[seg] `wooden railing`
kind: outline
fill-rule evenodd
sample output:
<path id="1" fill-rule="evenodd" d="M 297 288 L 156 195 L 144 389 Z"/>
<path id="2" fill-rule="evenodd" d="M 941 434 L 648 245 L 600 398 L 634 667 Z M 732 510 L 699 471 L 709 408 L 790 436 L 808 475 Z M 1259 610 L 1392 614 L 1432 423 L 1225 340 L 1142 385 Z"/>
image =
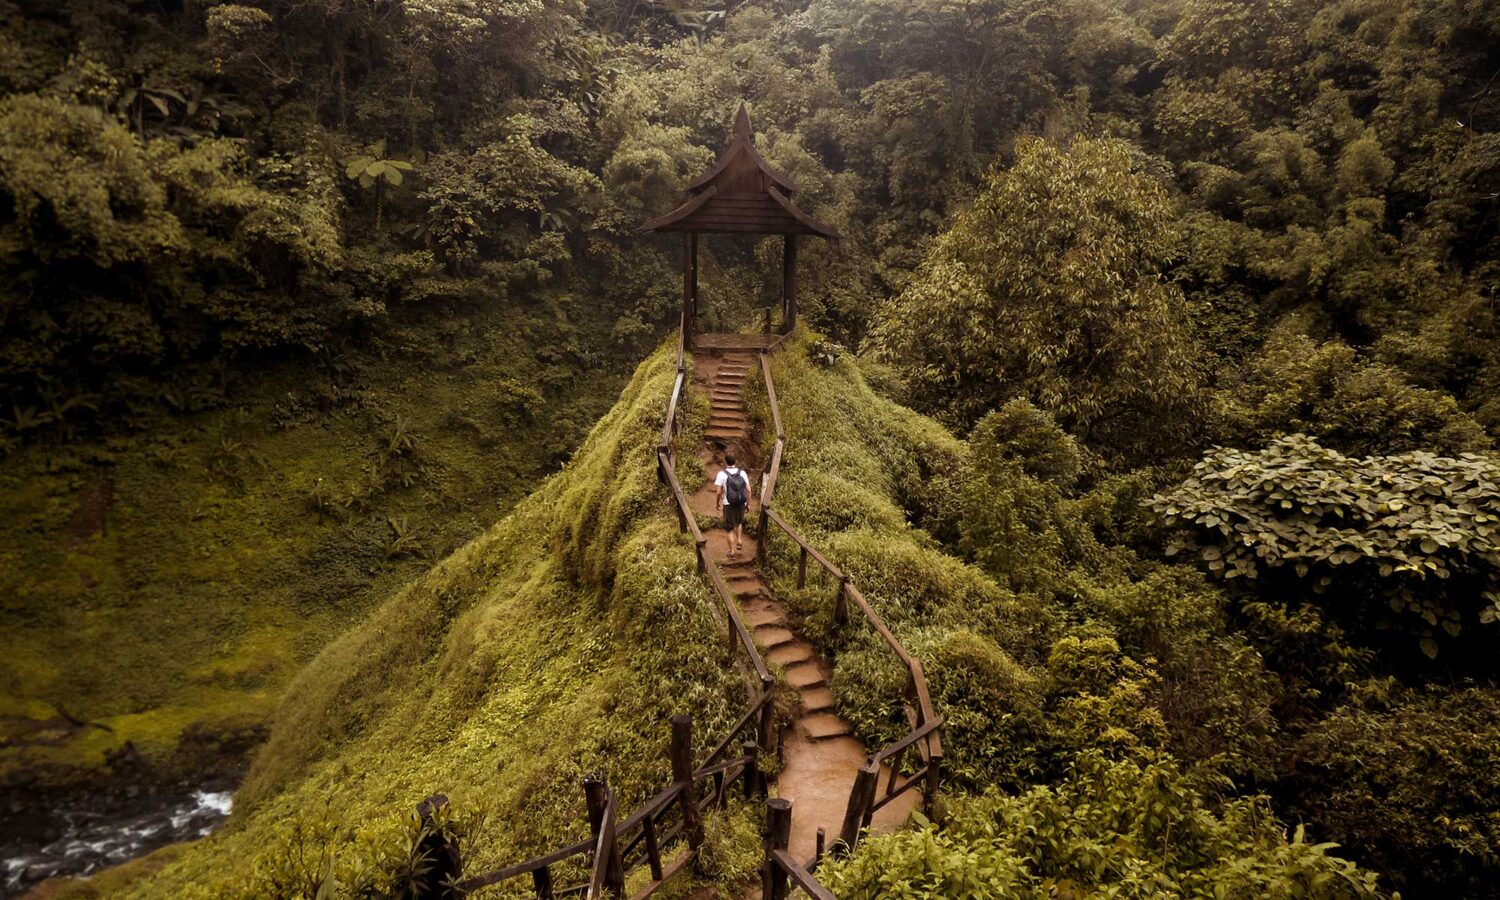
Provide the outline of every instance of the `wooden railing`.
<path id="1" fill-rule="evenodd" d="M 744 741 L 741 755 L 724 758 L 725 741 L 709 753 L 708 763 L 692 768 L 692 719 L 686 715 L 673 717 L 670 755 L 674 780 L 668 787 L 638 807 L 629 817 L 619 822 L 616 795 L 600 777 L 587 776 L 583 784 L 591 838 L 499 870 L 458 881 L 455 887 L 463 894 L 530 874 L 536 897 L 547 898 L 581 895 L 590 898 L 609 896 L 623 897 L 626 874 L 644 866 L 649 868 L 650 880 L 630 896 L 645 899 L 690 865 L 702 840 L 702 813 L 711 808 L 723 808 L 737 785 L 747 799 L 765 791 L 764 780 L 758 765 L 759 748 L 755 741 Z M 573 861 L 575 870 L 588 872 L 586 880 L 559 888 L 554 882 L 557 871 Z M 668 860 L 666 851 L 679 844 L 678 851 Z"/>
<path id="2" fill-rule="evenodd" d="M 836 850 L 846 853 L 854 849 L 863 830 L 868 828 L 876 811 L 912 789 L 924 786 L 924 803 L 931 800 L 938 788 L 942 755 L 940 732 L 942 721 L 932 705 L 928 683 L 922 665 L 903 646 L 884 621 L 845 574 L 813 546 L 774 510 L 775 491 L 785 448 L 785 435 L 769 359 L 769 350 L 760 355 L 760 366 L 776 438 L 762 489 L 758 559 L 765 562 L 774 524 L 798 550 L 796 588 L 805 588 L 809 558 L 825 571 L 836 586 L 833 599 L 835 624 L 841 628 L 849 623 L 851 603 L 865 623 L 874 629 L 906 669 L 905 703 L 910 729 L 905 736 L 870 755 L 856 777 L 839 836 L 841 843 Z M 901 778 L 901 766 L 908 751 L 915 746 L 922 763 L 909 777 Z M 877 796 L 881 765 L 890 765 L 891 773 L 884 791 Z M 762 571 L 769 580 L 771 572 L 763 565 Z"/>
<path id="3" fill-rule="evenodd" d="M 681 528 L 692 537 L 699 571 L 706 576 L 719 603 L 711 608 L 717 621 L 726 628 L 728 662 L 741 668 L 752 682 L 746 710 L 696 768 L 692 765 L 692 722 L 688 716 L 673 717 L 671 751 L 673 782 L 619 822 L 616 794 L 600 778 L 585 778 L 584 787 L 591 838 L 502 869 L 458 881 L 455 886 L 462 895 L 530 874 L 537 898 L 623 896 L 626 875 L 637 869 L 649 866 L 650 880 L 632 895 L 633 900 L 649 897 L 692 862 L 702 840 L 702 811 L 715 806 L 722 808 L 737 783 L 747 798 L 765 794 L 766 784 L 757 762 L 761 753 L 772 751 L 775 684 L 719 568 L 707 554 L 707 544 L 676 472 L 674 443 L 687 374 L 685 362 L 685 336 L 680 332 L 676 360 L 676 372 L 658 447 L 658 475 L 669 487 Z M 560 888 L 554 884 L 554 873 L 570 869 L 587 864 L 587 880 Z M 668 862 L 663 849 L 683 845 Z M 738 745 L 740 755 L 728 755 Z"/>

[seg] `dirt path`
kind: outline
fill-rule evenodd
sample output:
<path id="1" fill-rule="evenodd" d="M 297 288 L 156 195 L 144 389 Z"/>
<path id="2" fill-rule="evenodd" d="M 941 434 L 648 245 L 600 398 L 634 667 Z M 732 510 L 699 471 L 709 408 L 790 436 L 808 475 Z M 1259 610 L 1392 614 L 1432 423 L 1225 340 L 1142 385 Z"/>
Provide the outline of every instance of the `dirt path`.
<path id="1" fill-rule="evenodd" d="M 824 828 L 829 845 L 837 839 L 856 773 L 869 757 L 866 748 L 835 710 L 829 682 L 831 667 L 812 645 L 795 632 L 786 610 L 755 565 L 756 539 L 747 535 L 740 556 L 729 559 L 726 532 L 718 525 L 707 532 L 709 554 L 740 601 L 745 620 L 769 662 L 784 667 L 787 683 L 798 692 L 801 707 L 794 723 L 780 734 L 781 770 L 772 792 L 793 802 L 791 852 L 802 861 L 814 857 L 817 829 Z M 712 412 L 699 457 L 710 480 L 689 499 L 694 511 L 718 519 L 713 478 L 723 466 L 723 451 L 732 448 L 751 477 L 753 499 L 745 520 L 752 525 L 758 520 L 761 471 L 758 450 L 751 439 L 749 422 L 743 403 L 743 384 L 758 361 L 754 351 L 729 349 L 713 355 L 700 352 L 695 357 L 695 390 L 709 392 Z M 898 828 L 922 797 L 913 790 L 876 812 L 872 826 L 880 831 Z M 877 789 L 882 792 L 891 772 L 884 768 Z"/>

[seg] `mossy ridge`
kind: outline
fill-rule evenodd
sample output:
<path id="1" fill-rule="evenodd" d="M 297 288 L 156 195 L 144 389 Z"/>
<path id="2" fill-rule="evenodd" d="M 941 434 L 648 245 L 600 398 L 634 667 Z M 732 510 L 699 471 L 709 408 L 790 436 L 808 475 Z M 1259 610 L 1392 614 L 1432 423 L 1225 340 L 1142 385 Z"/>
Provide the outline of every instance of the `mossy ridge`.
<path id="1" fill-rule="evenodd" d="M 488 527 L 585 433 L 619 376 L 601 371 L 584 384 L 565 362 L 541 362 L 525 346 L 527 310 L 482 310 L 372 336 L 369 346 L 330 363 L 310 360 L 269 367 L 235 396 L 235 408 L 192 415 L 148 417 L 135 435 L 65 446 L 32 446 L 8 458 L 0 479 L 0 590 L 7 627 L 0 639 L 0 734 L 13 739 L 0 749 L 0 774 L 28 771 L 68 781 L 104 764 L 104 751 L 130 741 L 151 760 L 166 764 L 186 728 L 268 715 L 298 669 L 365 612 L 430 566 L 423 557 L 444 553 Z M 107 478 L 115 497 L 100 535 L 71 534 L 78 498 Z M 69 729 L 38 735 L 58 714 L 55 706 L 113 729 Z M 390 519 L 402 525 L 416 542 L 389 556 Z M 409 442 L 390 465 L 390 440 L 399 431 Z M 547 401 L 546 427 L 535 415 Z"/>
<path id="2" fill-rule="evenodd" d="M 784 351 L 770 357 L 787 443 L 775 500 L 777 510 L 849 576 L 902 639 L 972 627 L 1019 658 L 1034 662 L 1040 650 L 1040 632 L 1048 620 L 1034 604 L 1001 587 L 978 569 L 946 554 L 936 541 L 913 522 L 920 522 L 936 475 L 956 470 L 966 452 L 964 444 L 938 423 L 882 397 L 866 383 L 854 358 L 837 354 L 827 366 L 814 361 L 827 357 L 806 352 L 816 336 L 802 330 Z M 837 632 L 832 625 L 832 587 L 811 566 L 806 588 L 794 588 L 796 558 L 773 532 L 769 562 L 779 593 L 817 642 L 838 651 L 833 688 L 840 711 L 872 747 L 904 735 L 907 725 L 899 713 L 904 676 L 898 662 L 871 629 L 857 625 Z M 762 420 L 769 415 L 761 399 L 750 408 Z"/>
<path id="3" fill-rule="evenodd" d="M 664 347 L 642 365 L 613 410 L 600 421 L 568 464 L 489 531 L 449 556 L 324 650 L 295 680 L 273 721 L 272 733 L 240 795 L 241 807 L 225 828 L 128 892 L 127 896 L 220 896 L 255 892 L 255 858 L 300 818 L 331 816 L 349 824 L 391 817 L 434 790 L 448 792 L 456 807 L 487 814 L 486 823 L 466 849 L 466 868 L 479 872 L 580 837 L 583 773 L 601 767 L 628 804 L 644 798 L 665 782 L 666 721 L 673 713 L 690 712 L 702 738 L 723 733 L 744 701 L 742 683 L 723 663 L 705 588 L 655 476 L 654 451 L 674 372 L 672 349 Z"/>

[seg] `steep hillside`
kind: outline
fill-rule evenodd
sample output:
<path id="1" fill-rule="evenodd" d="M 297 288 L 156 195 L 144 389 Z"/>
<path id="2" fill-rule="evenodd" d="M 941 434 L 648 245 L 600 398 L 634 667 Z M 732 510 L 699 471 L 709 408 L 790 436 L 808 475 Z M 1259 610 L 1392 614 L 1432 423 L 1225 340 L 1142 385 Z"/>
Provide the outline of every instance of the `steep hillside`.
<path id="1" fill-rule="evenodd" d="M 292 676 L 328 642 L 385 597 L 484 528 L 562 461 L 605 406 L 596 389 L 622 379 L 600 372 L 585 385 L 525 350 L 529 312 L 511 311 L 448 316 L 411 329 L 388 328 L 358 350 L 275 366 L 181 400 L 183 412 L 143 414 L 130 430 L 102 440 L 32 444 L 8 457 L 0 481 L 0 584 L 7 626 L 0 640 L 0 765 L 6 782 L 64 783 L 100 766 L 128 742 L 153 766 L 168 766 L 185 732 L 208 744 L 263 722 Z M 184 760 L 181 768 L 202 769 L 204 759 Z M 68 716 L 104 727 L 78 726 Z"/>
<path id="2" fill-rule="evenodd" d="M 271 738 L 256 760 L 230 825 L 133 890 L 140 896 L 216 896 L 264 893 L 283 876 L 287 850 L 299 841 L 338 847 L 351 867 L 424 795 L 446 791 L 459 813 L 488 815 L 467 843 L 467 866 L 478 871 L 575 838 L 566 824 L 580 821 L 582 774 L 602 770 L 632 803 L 665 776 L 666 721 L 675 713 L 690 712 L 705 735 L 728 726 L 740 683 L 721 667 L 720 642 L 689 547 L 681 540 L 653 471 L 654 449 L 674 371 L 664 350 L 646 362 L 567 465 L 493 527 L 374 611 L 367 622 L 333 643 L 295 680 L 273 721 Z M 336 823 L 360 823 L 357 842 Z"/>

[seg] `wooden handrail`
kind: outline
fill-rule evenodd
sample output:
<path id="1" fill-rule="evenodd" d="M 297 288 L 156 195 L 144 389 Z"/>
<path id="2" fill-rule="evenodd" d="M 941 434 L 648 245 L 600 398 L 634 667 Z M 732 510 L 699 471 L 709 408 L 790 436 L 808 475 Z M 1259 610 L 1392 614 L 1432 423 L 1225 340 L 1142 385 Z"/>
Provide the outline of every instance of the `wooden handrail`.
<path id="1" fill-rule="evenodd" d="M 845 580 L 844 573 L 806 540 L 773 509 L 768 511 L 769 518 L 776 525 L 816 562 L 836 580 L 841 581 Z"/>
<path id="2" fill-rule="evenodd" d="M 813 546 L 775 511 L 773 506 L 775 486 L 786 441 L 767 349 L 761 352 L 760 363 L 776 436 L 769 473 L 762 491 L 760 541 L 757 554 L 764 560 L 770 536 L 769 524 L 775 524 L 796 544 L 802 556 L 799 566 L 798 587 L 803 586 L 805 558 L 809 556 L 838 582 L 836 621 L 843 622 L 844 602 L 850 600 L 908 670 L 910 692 L 916 704 L 912 729 L 903 737 L 872 755 L 867 765 L 876 777 L 882 760 L 893 759 L 899 765 L 899 756 L 912 745 L 917 745 L 925 764 L 918 773 L 877 803 L 874 797 L 875 777 L 857 780 L 846 812 L 845 843 L 851 847 L 861 822 L 866 827 L 874 810 L 912 787 L 921 776 L 926 778 L 929 795 L 936 790 L 942 750 L 939 730 L 943 720 L 936 713 L 923 667 L 904 647 L 883 619 L 844 573 Z M 893 771 L 892 780 L 900 774 Z"/>
<path id="3" fill-rule="evenodd" d="M 942 716 L 936 716 L 910 731 L 906 736 L 870 756 L 870 761 L 876 765 L 898 754 L 941 727 L 944 720 Z"/>
<path id="4" fill-rule="evenodd" d="M 774 433 L 778 441 L 784 440 L 785 435 L 779 410 L 779 406 L 769 365 L 768 354 L 762 352 L 759 359 L 764 382 L 767 392 L 773 420 Z"/>
<path id="5" fill-rule="evenodd" d="M 773 698 L 773 693 L 768 690 L 762 690 L 746 711 L 720 742 L 706 757 L 704 765 L 709 765 L 721 755 L 755 718 L 765 704 L 769 703 Z"/>
<path id="6" fill-rule="evenodd" d="M 677 375 L 669 400 L 666 417 L 663 425 L 660 449 L 669 453 L 676 424 L 677 410 L 685 378 L 685 371 L 679 363 Z"/>
<path id="7" fill-rule="evenodd" d="M 818 900 L 838 900 L 838 898 L 816 880 L 814 876 L 786 850 L 776 849 L 771 851 L 772 858 L 797 887 Z"/>

